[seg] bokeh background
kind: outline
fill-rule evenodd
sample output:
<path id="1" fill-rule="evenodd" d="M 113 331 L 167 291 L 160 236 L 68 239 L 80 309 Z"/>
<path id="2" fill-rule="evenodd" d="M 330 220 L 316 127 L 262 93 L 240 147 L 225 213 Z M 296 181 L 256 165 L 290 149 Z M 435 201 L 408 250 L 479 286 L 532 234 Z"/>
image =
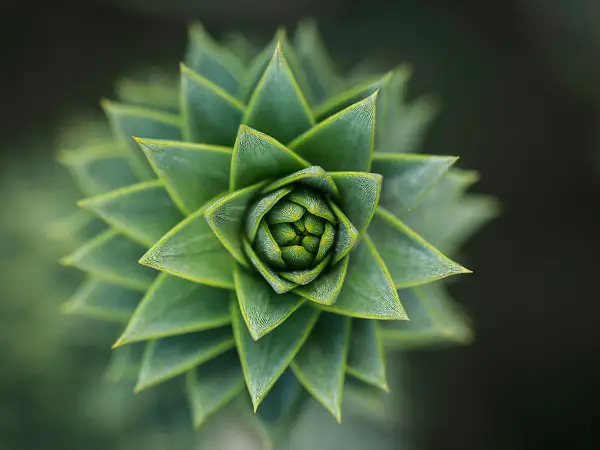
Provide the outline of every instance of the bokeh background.
<path id="1" fill-rule="evenodd" d="M 373 64 L 386 68 L 404 60 L 414 64 L 411 94 L 433 93 L 441 100 L 442 110 L 424 144 L 424 153 L 460 155 L 460 167 L 477 169 L 483 175 L 475 190 L 499 196 L 503 204 L 503 214 L 467 246 L 463 260 L 476 273 L 453 286 L 453 292 L 474 318 L 476 340 L 470 347 L 403 354 L 414 382 L 404 412 L 417 431 L 410 448 L 427 450 L 574 449 L 597 448 L 599 327 L 600 301 L 598 286 L 600 239 L 600 2 L 596 0 L 368 0 L 57 0 L 52 2 L 4 0 L 0 3 L 0 100 L 0 420 L 0 446 L 2 450 L 160 448 L 189 448 L 190 433 L 165 431 L 165 423 L 174 420 L 170 404 L 157 404 L 162 414 L 145 414 L 159 400 L 147 397 L 133 406 L 124 390 L 99 387 L 110 353 L 90 324 L 73 325 L 58 314 L 58 305 L 68 297 L 73 275 L 53 263 L 64 251 L 41 234 L 42 226 L 64 212 L 65 198 L 74 194 L 64 171 L 54 162 L 56 134 L 64 122 L 83 111 L 99 112 L 98 99 L 111 96 L 115 79 L 140 67 L 176 67 L 184 51 L 187 21 L 198 18 L 214 34 L 240 29 L 261 43 L 270 38 L 279 23 L 292 27 L 299 18 L 314 17 L 340 68 L 348 68 L 368 56 Z M 402 428 L 384 437 L 389 448 L 406 449 Z"/>

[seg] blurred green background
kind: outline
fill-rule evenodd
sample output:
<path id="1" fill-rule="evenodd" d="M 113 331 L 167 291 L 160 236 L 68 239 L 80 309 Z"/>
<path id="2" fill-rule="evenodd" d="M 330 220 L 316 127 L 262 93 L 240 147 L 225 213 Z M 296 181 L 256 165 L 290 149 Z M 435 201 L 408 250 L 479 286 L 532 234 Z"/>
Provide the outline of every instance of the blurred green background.
<path id="1" fill-rule="evenodd" d="M 600 217 L 600 2 L 596 0 L 432 0 L 426 3 L 418 0 L 216 0 L 78 0 L 53 2 L 4 0 L 0 5 L 0 34 L 3 50 L 0 90 L 2 101 L 0 129 L 0 449 L 126 449 L 256 448 L 252 432 L 237 427 L 234 417 L 199 436 L 191 432 L 186 410 L 180 411 L 178 399 L 151 393 L 133 398 L 127 385 L 106 386 L 101 378 L 110 358 L 111 331 L 88 323 L 68 321 L 57 312 L 74 285 L 76 275 L 53 262 L 68 250 L 43 235 L 44 225 L 64 213 L 75 199 L 67 173 L 54 162 L 55 136 L 66 121 L 88 112 L 99 112 L 98 99 L 112 94 L 113 83 L 120 75 L 151 67 L 177 67 L 185 46 L 187 21 L 198 18 L 215 35 L 239 29 L 260 43 L 270 38 L 279 23 L 292 27 L 299 18 L 314 17 L 340 68 L 348 69 L 368 55 L 373 64 L 386 68 L 404 60 L 414 64 L 411 94 L 434 93 L 442 102 L 442 112 L 423 146 L 424 153 L 461 155 L 460 165 L 483 173 L 477 191 L 499 195 L 505 213 L 467 245 L 464 263 L 476 273 L 452 287 L 455 295 L 475 319 L 476 343 L 466 348 L 401 354 L 407 397 L 398 398 L 401 427 L 383 431 L 382 425 L 351 418 L 333 433 L 327 418 L 316 412 L 305 417 L 291 441 L 293 450 L 318 448 L 301 430 L 327 430 L 328 441 L 319 440 L 323 448 L 460 450 L 553 448 L 594 449 L 594 421 L 599 380 L 597 322 L 599 310 L 597 283 Z"/>

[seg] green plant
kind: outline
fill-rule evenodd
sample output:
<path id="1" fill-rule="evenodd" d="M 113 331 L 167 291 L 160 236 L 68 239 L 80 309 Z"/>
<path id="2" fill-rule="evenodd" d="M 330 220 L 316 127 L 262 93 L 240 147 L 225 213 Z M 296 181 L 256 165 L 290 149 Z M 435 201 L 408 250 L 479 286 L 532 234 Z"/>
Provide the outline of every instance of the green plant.
<path id="1" fill-rule="evenodd" d="M 355 392 L 354 399 L 370 399 L 376 389 L 388 391 L 384 347 L 403 348 L 469 340 L 470 332 L 464 317 L 447 297 L 441 279 L 469 271 L 440 252 L 430 241 L 452 251 L 496 212 L 489 198 L 464 195 L 475 174 L 452 169 L 456 157 L 413 155 L 437 108 L 430 100 L 404 101 L 410 70 L 406 65 L 349 86 L 335 71 L 312 23 L 300 24 L 292 46 L 283 30 L 245 66 L 233 50 L 214 41 L 197 23 L 190 28 L 190 43 L 178 86 L 149 83 L 120 85 L 120 102 L 102 101 L 113 132 L 78 148 L 61 152 L 60 161 L 69 168 L 87 198 L 78 203 L 91 213 L 76 223 L 102 219 L 108 227 L 61 261 L 88 273 L 88 278 L 64 308 L 69 311 L 127 324 L 116 344 L 118 372 L 139 371 L 137 392 L 184 374 L 196 426 L 247 389 L 254 409 L 267 429 L 282 430 L 294 422 L 309 392 L 340 421 L 343 395 Z"/>

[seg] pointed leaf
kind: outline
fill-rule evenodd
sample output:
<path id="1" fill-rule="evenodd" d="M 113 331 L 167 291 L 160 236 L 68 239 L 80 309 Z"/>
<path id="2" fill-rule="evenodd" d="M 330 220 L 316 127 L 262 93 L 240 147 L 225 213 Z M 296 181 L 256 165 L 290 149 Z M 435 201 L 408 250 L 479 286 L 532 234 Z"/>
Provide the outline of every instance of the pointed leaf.
<path id="1" fill-rule="evenodd" d="M 255 410 L 290 363 L 307 338 L 318 318 L 319 312 L 312 308 L 304 307 L 300 308 L 278 327 L 258 341 L 254 341 L 245 324 L 237 303 L 232 302 L 231 306 L 234 335 L 248 390 Z"/>
<path id="2" fill-rule="evenodd" d="M 242 232 L 245 222 L 248 207 L 256 194 L 265 184 L 259 183 L 233 192 L 222 197 L 208 207 L 204 212 L 204 216 L 209 226 L 215 235 L 236 260 L 245 267 L 250 267 L 242 246 Z"/>
<path id="3" fill-rule="evenodd" d="M 240 86 L 240 81 L 244 75 L 244 68 L 242 62 L 225 47 L 216 42 L 205 30 L 200 23 L 195 22 L 188 28 L 189 34 L 188 47 L 185 60 L 188 66 L 193 70 L 231 94 L 235 94 L 238 90 Z"/>
<path id="4" fill-rule="evenodd" d="M 151 246 L 184 217 L 175 206 L 160 181 L 156 180 L 141 183 L 80 201 L 78 205 L 96 214 L 112 227 L 133 240 L 147 247 Z"/>
<path id="5" fill-rule="evenodd" d="M 183 116 L 184 134 L 186 140 L 205 144 L 226 145 L 233 145 L 245 109 L 244 105 L 218 86 L 185 66 L 181 64 L 182 112 Z"/>
<path id="6" fill-rule="evenodd" d="M 333 196 L 338 196 L 338 190 L 332 178 L 325 170 L 318 166 L 311 166 L 275 181 L 264 188 L 264 192 L 269 192 L 283 187 L 293 183 L 297 183 L 308 186 L 327 193 Z"/>
<path id="7" fill-rule="evenodd" d="M 233 348 L 235 344 L 230 327 L 223 327 L 215 329 L 155 340 L 148 343 L 145 349 L 139 377 L 135 388 L 136 392 L 149 388 L 194 368 Z"/>
<path id="8" fill-rule="evenodd" d="M 331 255 L 330 255 L 318 264 L 315 267 L 303 270 L 286 271 L 278 272 L 279 276 L 287 280 L 291 281 L 300 285 L 307 285 L 312 282 L 321 275 L 321 274 L 329 264 L 331 259 Z"/>
<path id="9" fill-rule="evenodd" d="M 234 148 L 231 168 L 230 187 L 231 191 L 245 187 L 251 184 L 271 178 L 278 177 L 309 167 L 308 163 L 271 137 L 245 126 L 240 126 Z"/>
<path id="10" fill-rule="evenodd" d="M 144 291 L 149 287 L 155 276 L 155 272 L 138 264 L 139 256 L 144 253 L 144 248 L 114 230 L 109 230 L 100 234 L 60 261 L 65 265 L 72 266 L 89 273 L 108 282 L 116 284 L 129 289 Z"/>
<path id="11" fill-rule="evenodd" d="M 351 223 L 354 225 L 360 234 L 366 229 L 371 220 L 379 201 L 382 185 L 382 179 L 381 175 L 373 173 L 347 172 L 331 172 L 330 174 L 339 190 L 340 199 L 338 204 Z"/>
<path id="12" fill-rule="evenodd" d="M 337 220 L 334 214 L 323 197 L 312 190 L 300 187 L 294 190 L 286 199 L 303 206 L 306 210 L 312 214 L 325 219 L 333 223 Z"/>
<path id="13" fill-rule="evenodd" d="M 237 396 L 244 388 L 244 377 L 237 353 L 233 351 L 229 351 L 206 363 L 189 371 L 186 376 L 187 395 L 191 405 L 194 427 L 199 428 L 205 421 L 209 417 L 225 406 Z"/>
<path id="14" fill-rule="evenodd" d="M 423 284 L 453 275 L 465 273 L 470 273 L 470 271 L 449 259 L 389 212 L 381 208 L 378 208 L 369 228 L 369 233 L 372 237 L 375 244 L 388 268 L 394 283 L 397 288 L 409 287 Z"/>
<path id="15" fill-rule="evenodd" d="M 443 156 L 430 156 L 387 153 L 374 153 L 372 170 L 383 175 L 383 189 L 380 201 L 381 206 L 396 214 L 401 215 L 416 206 L 423 197 L 439 180 L 455 162 L 459 158 Z"/>
<path id="16" fill-rule="evenodd" d="M 152 167 L 175 203 L 184 214 L 188 215 L 192 213 L 218 194 L 227 191 L 229 184 L 229 176 L 231 161 L 232 149 L 225 147 L 170 141 L 143 139 L 136 140 L 146 155 Z"/>
<path id="17" fill-rule="evenodd" d="M 139 262 L 144 265 L 149 266 L 167 273 L 196 282 L 212 286 L 233 289 L 233 269 L 235 261 L 210 228 L 204 216 L 205 206 L 181 222 L 169 232 L 149 250 L 142 257 Z"/>
<path id="18" fill-rule="evenodd" d="M 273 269 L 285 269 L 286 265 L 282 257 L 281 249 L 271 233 L 268 226 L 265 221 L 262 221 L 255 239 L 254 246 L 256 253 L 261 260 Z"/>
<path id="19" fill-rule="evenodd" d="M 294 293 L 314 302 L 325 305 L 333 305 L 336 301 L 344 283 L 348 266 L 349 257 L 345 257 L 340 262 L 324 271 L 319 277 L 310 283 L 304 286 L 299 286 L 294 289 Z"/>
<path id="20" fill-rule="evenodd" d="M 182 140 L 182 135 L 180 130 L 181 122 L 179 117 L 171 114 L 155 110 L 121 104 L 104 100 L 102 105 L 111 125 L 115 138 L 124 144 L 127 150 L 131 166 L 136 175 L 142 179 L 148 179 L 153 178 L 153 173 L 147 161 L 133 137 L 137 137 L 157 139 Z"/>
<path id="21" fill-rule="evenodd" d="M 258 340 L 275 329 L 291 316 L 304 302 L 302 298 L 290 293 L 278 294 L 259 276 L 237 265 L 234 274 L 234 279 L 237 297 L 243 318 L 253 339 Z"/>
<path id="22" fill-rule="evenodd" d="M 131 169 L 128 159 L 118 151 L 118 143 L 108 143 L 79 150 L 61 151 L 58 157 L 58 161 L 67 168 L 81 191 L 87 196 L 97 195 L 135 183 L 139 180 Z"/>
<path id="23" fill-rule="evenodd" d="M 359 102 L 324 120 L 290 143 L 288 147 L 300 156 L 305 158 L 313 164 L 321 166 L 328 171 L 369 171 L 373 152 L 375 125 L 375 111 L 377 96 L 377 91 L 374 94 Z"/>
<path id="24" fill-rule="evenodd" d="M 254 241 L 262 219 L 284 196 L 291 192 L 291 188 L 281 188 L 267 195 L 256 201 L 249 207 L 247 216 L 245 229 L 247 238 L 252 242 Z"/>
<path id="25" fill-rule="evenodd" d="M 338 220 L 334 256 L 332 261 L 333 265 L 346 256 L 356 245 L 359 236 L 358 231 L 338 207 L 334 203 L 330 203 L 333 211 Z"/>
<path id="26" fill-rule="evenodd" d="M 351 375 L 366 383 L 382 389 L 388 392 L 388 387 L 386 379 L 386 373 L 384 347 L 384 341 L 381 333 L 378 328 L 378 324 L 375 320 L 354 319 L 352 323 L 352 332 L 348 357 L 348 363 L 347 372 Z"/>
<path id="27" fill-rule="evenodd" d="M 307 103 L 282 53 L 280 45 L 278 45 L 269 64 L 251 97 L 242 122 L 251 127 L 271 136 L 281 142 L 288 142 L 314 125 L 314 119 Z"/>
<path id="28" fill-rule="evenodd" d="M 387 268 L 380 257 L 369 235 L 365 233 L 356 247 L 350 255 L 348 271 L 341 290 L 336 302 L 333 306 L 322 306 L 324 310 L 359 318 L 383 320 L 406 320 L 407 317 Z"/>
<path id="29" fill-rule="evenodd" d="M 230 291 L 192 282 L 165 274 L 160 274 L 145 295 L 116 345 L 120 345 L 133 342 L 160 338 L 221 327 L 230 323 L 229 300 Z"/>
<path id="30" fill-rule="evenodd" d="M 330 250 L 333 246 L 336 240 L 336 230 L 334 226 L 330 223 L 326 223 L 324 231 L 320 238 L 319 247 L 315 259 L 316 263 L 321 261 L 328 255 Z"/>
<path id="31" fill-rule="evenodd" d="M 285 223 L 297 222 L 302 218 L 306 211 L 304 207 L 296 203 L 293 203 L 287 200 L 281 200 L 269 212 L 266 217 L 268 225 L 275 225 Z"/>
<path id="32" fill-rule="evenodd" d="M 153 73 L 146 77 L 150 81 L 139 81 L 135 79 L 126 77 L 121 78 L 115 83 L 114 88 L 119 101 L 126 104 L 153 108 L 164 111 L 176 113 L 179 111 L 179 100 L 180 98 L 178 86 L 169 78 L 160 73 Z"/>
<path id="33" fill-rule="evenodd" d="M 285 38 L 285 30 L 282 28 L 278 28 L 274 37 L 254 58 L 250 64 L 246 72 L 246 75 L 238 92 L 238 98 L 245 102 L 250 98 L 256 87 L 263 76 L 266 69 L 272 59 L 273 54 L 277 47 L 279 42 Z"/>
<path id="34" fill-rule="evenodd" d="M 246 239 L 244 238 L 243 243 L 244 250 L 251 263 L 254 267 L 269 284 L 276 293 L 282 294 L 296 287 L 297 285 L 280 277 L 277 273 L 264 263 L 258 256 Z"/>
<path id="35" fill-rule="evenodd" d="M 69 300 L 61 306 L 63 312 L 69 314 L 74 314 L 111 322 L 126 323 L 139 303 L 142 296 L 139 292 L 123 288 L 119 286 L 107 283 L 101 280 L 92 278 L 89 278 L 81 284 L 77 290 Z"/>
<path id="36" fill-rule="evenodd" d="M 323 314 L 303 346 L 292 362 L 291 367 L 301 384 L 326 408 L 331 412 L 339 423 L 341 420 L 342 397 L 345 371 L 350 338 L 351 322 L 349 318 L 331 314 Z"/>
<path id="37" fill-rule="evenodd" d="M 145 345 L 138 343 L 116 349 L 111 352 L 111 358 L 104 374 L 105 380 L 115 383 L 125 380 L 136 380 L 140 370 L 140 365 Z"/>

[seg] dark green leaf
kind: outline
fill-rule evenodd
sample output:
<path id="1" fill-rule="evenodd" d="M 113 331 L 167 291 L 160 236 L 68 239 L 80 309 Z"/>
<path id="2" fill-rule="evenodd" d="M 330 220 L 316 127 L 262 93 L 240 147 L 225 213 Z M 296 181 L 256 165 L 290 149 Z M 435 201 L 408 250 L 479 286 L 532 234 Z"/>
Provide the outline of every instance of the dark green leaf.
<path id="1" fill-rule="evenodd" d="M 291 269 L 299 270 L 303 270 L 307 269 L 313 265 L 315 255 L 308 252 L 305 248 L 300 245 L 292 245 L 292 246 L 281 247 L 281 252 L 282 258 L 285 262 L 287 267 Z"/>
<path id="2" fill-rule="evenodd" d="M 314 302 L 325 305 L 331 305 L 335 303 L 342 287 L 346 276 L 349 258 L 345 257 L 340 262 L 324 271 L 317 279 L 305 286 L 298 286 L 293 292 Z"/>
<path id="3" fill-rule="evenodd" d="M 348 363 L 347 372 L 351 375 L 359 379 L 364 382 L 388 391 L 388 387 L 386 377 L 386 373 L 384 347 L 384 341 L 381 333 L 378 328 L 379 324 L 375 320 L 355 319 L 352 323 L 352 334 L 350 342 L 350 348 L 348 356 Z"/>
<path id="4" fill-rule="evenodd" d="M 199 428 L 207 418 L 225 406 L 244 389 L 244 376 L 237 353 L 233 351 L 229 351 L 190 371 L 186 375 L 187 394 L 191 405 L 194 427 Z"/>
<path id="5" fill-rule="evenodd" d="M 467 269 L 452 261 L 432 246 L 389 212 L 381 208 L 378 208 L 369 228 L 369 233 L 372 237 L 375 244 L 388 268 L 394 283 L 397 288 L 409 287 L 423 284 L 453 275 L 471 272 Z"/>
<path id="6" fill-rule="evenodd" d="M 121 104 L 104 100 L 101 104 L 108 118 L 115 137 L 126 146 L 133 171 L 142 179 L 149 179 L 154 177 L 153 173 L 147 161 L 133 137 L 137 137 L 157 139 L 181 140 L 182 136 L 180 131 L 181 121 L 179 117 L 171 114 L 155 110 Z"/>
<path id="7" fill-rule="evenodd" d="M 125 380 L 136 380 L 140 370 L 140 365 L 145 345 L 138 343 L 116 349 L 111 352 L 111 358 L 107 368 L 106 369 L 104 375 L 105 380 L 115 383 Z"/>
<path id="8" fill-rule="evenodd" d="M 236 261 L 223 246 L 209 226 L 204 216 L 205 207 L 201 207 L 199 210 L 181 222 L 145 253 L 139 262 L 143 264 L 173 275 L 196 282 L 212 286 L 233 289 L 233 268 Z"/>
<path id="9" fill-rule="evenodd" d="M 138 392 L 158 384 L 188 371 L 214 358 L 235 346 L 231 328 L 227 327 L 226 327 L 150 341 L 146 346 L 139 376 L 135 391 Z"/>
<path id="10" fill-rule="evenodd" d="M 276 242 L 280 246 L 290 245 L 297 238 L 296 232 L 292 225 L 288 223 L 279 223 L 269 227 L 272 235 Z"/>
<path id="11" fill-rule="evenodd" d="M 331 259 L 331 254 L 321 262 L 312 268 L 301 270 L 286 271 L 277 273 L 282 277 L 287 280 L 291 281 L 300 285 L 306 285 L 310 283 L 320 276 L 320 275 L 329 264 Z"/>
<path id="12" fill-rule="evenodd" d="M 407 316 L 401 304 L 392 280 L 388 271 L 369 236 L 365 233 L 356 247 L 350 255 L 348 271 L 341 290 L 334 306 L 322 306 L 324 310 L 359 318 L 386 320 L 406 320 Z"/>
<path id="13" fill-rule="evenodd" d="M 357 242 L 359 236 L 358 231 L 338 207 L 333 203 L 331 203 L 332 208 L 338 220 L 334 256 L 332 263 L 335 264 L 343 258 L 353 249 Z"/>
<path id="14" fill-rule="evenodd" d="M 278 45 L 269 64 L 251 97 L 242 121 L 243 123 L 272 137 L 281 142 L 288 142 L 313 126 L 315 122 L 309 107 L 282 53 L 280 44 Z"/>
<path id="15" fill-rule="evenodd" d="M 231 306 L 232 320 L 235 339 L 249 393 L 255 410 L 290 363 L 309 335 L 319 315 L 317 309 L 305 307 L 300 308 L 278 327 L 258 341 L 254 341 L 245 324 L 237 303 L 232 301 Z"/>
<path id="16" fill-rule="evenodd" d="M 291 192 L 291 188 L 282 188 L 267 195 L 254 202 L 248 209 L 245 229 L 247 238 L 252 242 L 254 241 L 262 219 L 284 196 Z"/>
<path id="17" fill-rule="evenodd" d="M 297 183 L 305 185 L 327 193 L 333 196 L 337 196 L 338 192 L 337 188 L 331 177 L 325 170 L 318 166 L 311 166 L 275 181 L 265 187 L 264 191 L 268 192 L 279 189 L 292 183 Z"/>
<path id="18" fill-rule="evenodd" d="M 115 229 L 130 238 L 147 247 L 151 246 L 183 218 L 181 214 L 174 204 L 159 180 L 140 183 L 113 191 L 99 196 L 88 198 L 78 202 L 78 205 L 96 214 Z"/>
<path id="19" fill-rule="evenodd" d="M 277 141 L 269 136 L 245 126 L 240 126 L 234 149 L 231 169 L 230 186 L 231 191 L 237 190 L 257 182 L 277 177 L 306 168 L 309 164 Z"/>
<path id="20" fill-rule="evenodd" d="M 336 240 L 336 230 L 334 226 L 330 223 L 326 223 L 324 231 L 322 235 L 319 243 L 319 247 L 315 259 L 316 263 L 322 261 L 328 254 L 330 250 L 333 246 Z"/>
<path id="21" fill-rule="evenodd" d="M 338 422 L 341 422 L 341 413 L 342 397 L 348 350 L 350 338 L 351 322 L 349 318 L 331 314 L 322 314 L 307 340 L 292 362 L 291 366 L 300 383 L 324 406 L 331 412 Z"/>
<path id="22" fill-rule="evenodd" d="M 155 276 L 155 272 L 147 268 L 139 266 L 137 261 L 144 252 L 144 248 L 114 230 L 109 230 L 100 234 L 60 261 L 65 265 L 72 266 L 89 273 L 108 282 L 116 284 L 129 289 L 144 291 L 149 287 Z"/>
<path id="23" fill-rule="evenodd" d="M 272 235 L 266 222 L 262 221 L 258 230 L 254 244 L 254 249 L 261 260 L 271 267 L 277 269 L 283 269 L 287 266 L 282 258 L 281 250 L 278 244 Z"/>
<path id="24" fill-rule="evenodd" d="M 258 340 L 278 327 L 295 311 L 305 302 L 302 298 L 290 293 L 278 294 L 259 276 L 236 265 L 234 276 L 235 286 L 239 306 L 244 320 L 253 339 Z"/>
<path id="25" fill-rule="evenodd" d="M 230 322 L 229 305 L 229 299 L 230 291 L 212 287 L 165 274 L 160 274 L 145 295 L 123 333 L 115 345 L 120 345 L 137 341 L 161 338 L 224 326 Z"/>
<path id="26" fill-rule="evenodd" d="M 330 173 L 339 190 L 339 206 L 351 223 L 355 226 L 359 233 L 363 232 L 370 222 L 379 201 L 382 184 L 382 179 L 381 175 L 372 173 L 348 172 L 334 172 Z"/>
<path id="27" fill-rule="evenodd" d="M 184 214 L 188 215 L 194 212 L 219 193 L 228 191 L 232 149 L 225 147 L 169 141 L 138 139 L 138 143 L 148 158 L 152 167 L 175 203 Z"/>
<path id="28" fill-rule="evenodd" d="M 278 276 L 270 267 L 263 263 L 246 239 L 244 239 L 243 244 L 246 255 L 254 267 L 263 277 L 275 291 L 277 294 L 282 294 L 296 287 L 297 285 Z"/>
<path id="29" fill-rule="evenodd" d="M 274 52 L 280 40 L 285 39 L 285 31 L 283 28 L 279 28 L 274 37 L 264 49 L 253 59 L 246 72 L 246 75 L 238 93 L 238 97 L 243 101 L 247 101 L 251 96 L 257 85 L 263 76 L 264 73 L 272 58 Z"/>
<path id="30" fill-rule="evenodd" d="M 245 106 L 220 87 L 183 65 L 181 65 L 182 108 L 184 133 L 186 140 L 205 144 L 226 145 L 230 146 L 234 143 L 238 128 L 245 110 Z"/>
<path id="31" fill-rule="evenodd" d="M 312 190 L 304 188 L 296 188 L 286 199 L 303 206 L 306 210 L 312 214 L 325 219 L 333 223 L 337 220 L 334 214 L 323 197 Z"/>
<path id="32" fill-rule="evenodd" d="M 268 224 L 273 225 L 284 223 L 290 223 L 299 221 L 306 212 L 305 208 L 297 203 L 294 203 L 284 200 L 279 202 L 271 209 L 267 215 L 267 220 Z"/>

